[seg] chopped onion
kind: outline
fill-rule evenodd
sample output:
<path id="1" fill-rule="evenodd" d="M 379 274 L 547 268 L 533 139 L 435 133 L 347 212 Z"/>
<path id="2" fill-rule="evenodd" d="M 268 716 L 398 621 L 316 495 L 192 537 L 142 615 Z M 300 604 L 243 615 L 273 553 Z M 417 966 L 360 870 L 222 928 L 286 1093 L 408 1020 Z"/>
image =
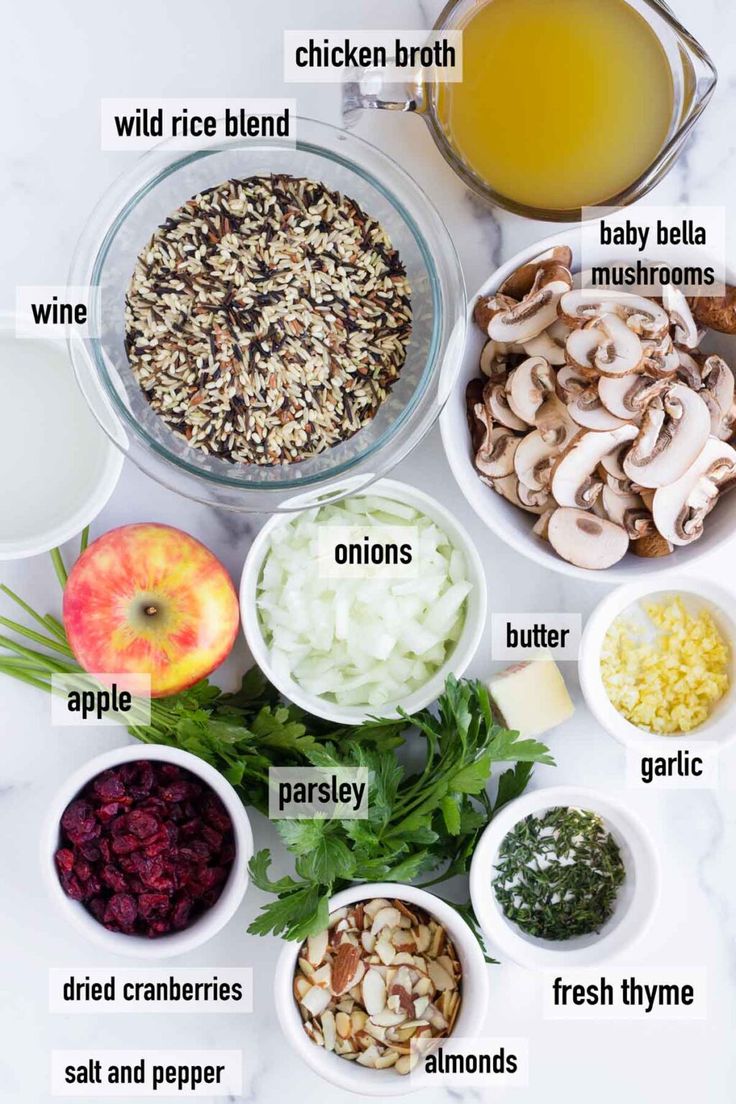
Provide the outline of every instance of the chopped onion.
<path id="1" fill-rule="evenodd" d="M 276 677 L 287 675 L 308 693 L 340 705 L 379 707 L 388 702 L 399 703 L 426 683 L 447 660 L 461 634 L 470 590 L 465 557 L 435 521 L 412 506 L 371 493 L 309 510 L 273 531 L 259 580 L 257 599 L 258 616 Z M 411 570 L 375 571 L 365 577 L 331 577 L 319 568 L 320 530 L 327 525 L 357 526 L 362 533 L 373 526 L 410 527 L 417 536 Z"/>

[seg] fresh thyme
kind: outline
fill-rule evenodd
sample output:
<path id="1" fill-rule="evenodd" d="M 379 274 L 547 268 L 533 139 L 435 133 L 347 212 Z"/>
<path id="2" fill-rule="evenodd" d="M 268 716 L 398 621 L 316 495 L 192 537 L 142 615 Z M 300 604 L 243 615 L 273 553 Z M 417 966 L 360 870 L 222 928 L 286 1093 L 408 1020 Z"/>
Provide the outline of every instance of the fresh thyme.
<path id="1" fill-rule="evenodd" d="M 613 912 L 619 888 L 625 877 L 625 869 L 618 846 L 597 814 L 579 809 L 556 806 L 540 816 L 533 814 L 520 821 L 507 835 L 501 845 L 493 885 L 497 899 L 507 918 L 516 923 L 526 934 L 549 940 L 564 940 L 576 936 L 599 932 Z"/>

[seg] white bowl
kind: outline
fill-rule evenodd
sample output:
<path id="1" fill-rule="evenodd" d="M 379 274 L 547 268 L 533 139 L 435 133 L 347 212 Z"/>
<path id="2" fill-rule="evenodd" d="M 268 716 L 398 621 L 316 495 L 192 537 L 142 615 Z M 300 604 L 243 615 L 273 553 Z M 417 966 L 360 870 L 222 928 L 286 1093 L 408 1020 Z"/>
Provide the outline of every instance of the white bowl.
<path id="1" fill-rule="evenodd" d="M 288 515 L 272 517 L 263 527 L 251 546 L 244 565 L 240 586 L 241 623 L 245 637 L 254 660 L 268 678 L 284 696 L 311 714 L 339 724 L 357 725 L 371 716 L 398 717 L 398 705 L 410 714 L 429 706 L 442 693 L 447 675 L 452 672 L 460 678 L 471 661 L 480 643 L 486 620 L 487 590 L 483 565 L 471 537 L 450 512 L 432 497 L 408 485 L 384 478 L 357 493 L 364 495 L 378 495 L 415 507 L 434 520 L 464 554 L 472 589 L 467 598 L 465 622 L 460 637 L 445 662 L 425 685 L 400 702 L 390 702 L 377 706 L 341 706 L 307 692 L 293 679 L 273 670 L 267 645 L 262 632 L 257 610 L 257 588 L 262 566 L 269 549 L 271 535 L 278 527 L 290 524 L 293 519 Z M 309 493 L 291 501 L 300 503 L 303 509 L 327 502 L 344 494 L 344 483 L 320 494 Z"/>
<path id="2" fill-rule="evenodd" d="M 606 795 L 580 787 L 561 786 L 536 790 L 513 801 L 494 818 L 483 833 L 473 856 L 470 874 L 470 892 L 474 910 L 488 943 L 490 953 L 508 957 L 521 966 L 535 970 L 581 967 L 591 965 L 629 950 L 645 931 L 655 910 L 659 894 L 659 868 L 655 849 L 647 833 L 630 811 Z M 507 834 L 524 818 L 559 806 L 580 808 L 598 814 L 619 846 L 627 877 L 619 890 L 614 912 L 599 933 L 573 937 L 564 941 L 545 940 L 527 934 L 505 916 L 496 898 L 492 883 L 500 847 Z"/>
<path id="3" fill-rule="evenodd" d="M 653 743 L 674 740 L 669 749 L 676 752 L 679 741 L 684 740 L 690 745 L 707 741 L 725 745 L 736 739 L 736 659 L 733 652 L 736 639 L 736 594 L 719 585 L 698 577 L 667 575 L 659 585 L 649 580 L 618 587 L 598 604 L 587 621 L 581 640 L 578 663 L 580 684 L 587 706 L 604 729 L 626 746 L 637 750 L 650 751 Z M 610 701 L 603 684 L 600 668 L 600 657 L 604 639 L 610 625 L 618 616 L 630 611 L 632 618 L 637 615 L 636 607 L 641 600 L 658 596 L 659 600 L 678 594 L 693 611 L 704 608 L 711 613 L 717 626 L 730 645 L 729 687 L 705 723 L 690 732 L 672 736 L 665 736 L 638 728 L 619 713 Z"/>
<path id="4" fill-rule="evenodd" d="M 297 1053 L 317 1074 L 341 1089 L 367 1096 L 393 1097 L 431 1088 L 433 1080 L 419 1069 L 406 1076 L 399 1075 L 393 1069 L 376 1070 L 363 1067 L 348 1061 L 312 1042 L 304 1030 L 302 1019 L 293 995 L 293 980 L 301 943 L 289 942 L 284 947 L 277 962 L 274 987 L 275 1005 L 282 1031 Z M 336 894 L 329 902 L 330 914 L 343 906 L 378 897 L 404 900 L 425 910 L 443 925 L 454 943 L 462 968 L 462 1001 L 452 1036 L 464 1039 L 476 1038 L 482 1033 L 489 996 L 488 968 L 479 944 L 468 925 L 451 905 L 424 890 L 400 883 L 370 883 L 352 887 Z"/>
<path id="5" fill-rule="evenodd" d="M 642 577 L 651 578 L 692 564 L 736 534 L 736 495 L 725 495 L 707 519 L 703 536 L 689 545 L 678 548 L 668 557 L 647 559 L 629 553 L 617 564 L 605 570 L 596 571 L 578 567 L 560 558 L 549 543 L 537 537 L 531 530 L 537 516 L 520 510 L 481 482 L 473 465 L 466 415 L 465 392 L 468 381 L 479 376 L 479 354 L 486 339 L 471 318 L 477 297 L 494 292 L 516 268 L 555 245 L 569 245 L 573 250 L 573 271 L 578 271 L 583 243 L 587 265 L 604 264 L 612 252 L 598 242 L 598 220 L 576 228 L 572 227 L 523 249 L 497 269 L 470 298 L 468 336 L 454 391 L 446 405 L 440 419 L 441 434 L 448 461 L 460 489 L 477 514 L 493 532 L 514 549 L 535 562 L 566 575 L 607 584 L 630 581 Z M 709 332 L 703 343 L 704 349 L 723 355 L 730 365 L 736 365 L 736 337 Z M 736 271 L 727 268 L 726 280 L 736 284 Z"/>
<path id="6" fill-rule="evenodd" d="M 8 420 L 15 418 L 9 437 L 5 431 L 5 449 L 10 455 L 3 455 L 5 491 L 0 486 L 0 513 L 2 517 L 0 540 L 0 560 L 22 559 L 47 552 L 79 534 L 102 511 L 116 488 L 124 460 L 95 422 L 76 381 L 66 349 L 59 341 L 39 336 L 19 337 L 16 332 L 16 320 L 22 333 L 24 318 L 0 311 L 0 369 L 8 374 L 2 380 Z M 43 437 L 43 429 L 32 423 L 40 415 L 52 420 L 61 436 L 56 447 Z M 17 380 L 20 392 L 13 392 L 13 377 Z M 23 389 L 32 379 L 35 383 L 33 389 Z M 53 394 L 48 385 L 59 388 Z M 18 405 L 11 410 L 14 398 Z"/>
<path id="7" fill-rule="evenodd" d="M 185 953 L 205 943 L 221 930 L 234 914 L 241 902 L 248 886 L 248 863 L 253 851 L 253 838 L 249 818 L 234 789 L 215 768 L 190 753 L 166 746 L 137 743 L 107 752 L 88 761 L 70 776 L 52 799 L 41 836 L 41 855 L 43 875 L 52 898 L 68 920 L 89 939 L 110 953 L 152 960 L 162 959 Z M 236 852 L 229 876 L 216 903 L 198 918 L 185 930 L 151 939 L 144 936 L 110 932 L 89 913 L 82 903 L 68 898 L 61 887 L 53 857 L 60 844 L 60 823 L 63 812 L 89 781 L 102 772 L 124 762 L 154 760 L 175 764 L 190 772 L 212 788 L 223 803 L 232 821 Z"/>

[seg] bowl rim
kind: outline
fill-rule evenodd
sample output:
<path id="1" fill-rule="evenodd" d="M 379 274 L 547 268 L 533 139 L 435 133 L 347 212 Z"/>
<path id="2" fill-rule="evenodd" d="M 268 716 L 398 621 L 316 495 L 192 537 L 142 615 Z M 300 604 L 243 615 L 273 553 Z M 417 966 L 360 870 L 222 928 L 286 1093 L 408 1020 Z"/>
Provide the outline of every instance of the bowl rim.
<path id="1" fill-rule="evenodd" d="M 224 502 L 219 504 L 235 509 L 284 509 L 269 502 L 289 492 L 327 488 L 357 465 L 365 465 L 374 457 L 380 472 L 360 474 L 365 486 L 401 461 L 434 424 L 452 390 L 448 372 L 448 350 L 464 341 L 467 319 L 464 275 L 452 237 L 440 213 L 420 184 L 393 158 L 363 138 L 322 121 L 298 115 L 295 141 L 274 138 L 265 140 L 217 139 L 193 150 L 172 149 L 170 138 L 147 150 L 102 196 L 76 245 L 69 276 L 70 283 L 85 283 L 97 290 L 109 247 L 134 207 L 163 179 L 181 168 L 224 151 L 297 150 L 342 165 L 385 198 L 412 236 L 428 275 L 432 308 L 432 330 L 421 376 L 406 405 L 386 427 L 382 437 L 333 467 L 305 477 L 298 464 L 284 466 L 286 477 L 273 483 L 254 481 L 238 473 L 256 466 L 232 465 L 219 472 L 204 470 L 152 438 L 123 400 L 110 379 L 102 339 L 96 338 L 70 340 L 69 347 L 77 378 L 92 409 L 113 443 L 147 473 L 174 490 L 178 488 L 149 470 L 137 450 L 153 453 L 170 479 L 173 472 L 200 485 L 200 501 L 208 502 L 205 491 L 208 487 L 225 495 L 259 495 L 259 506 Z M 424 233 L 402 200 L 394 192 L 394 177 L 408 188 L 443 241 L 442 256 L 436 261 Z M 99 294 L 92 294 L 90 310 L 98 323 L 101 307 Z M 426 412 L 420 406 L 428 398 L 433 380 L 439 389 Z M 355 160 L 340 152 L 339 143 L 355 146 Z M 372 167 L 383 167 L 390 183 L 382 183 Z M 423 415 L 412 431 L 411 420 L 418 410 Z M 384 454 L 388 445 L 397 451 L 387 459 Z M 105 410 L 98 417 L 98 402 Z M 307 129 L 310 137 L 299 137 Z"/>
<path id="2" fill-rule="evenodd" d="M 273 515 L 263 526 L 251 544 L 242 569 L 239 591 L 242 630 L 252 657 L 267 677 L 285 697 L 314 716 L 339 724 L 356 725 L 375 716 L 398 719 L 400 706 L 409 713 L 417 712 L 432 704 L 442 692 L 449 672 L 460 678 L 475 656 L 484 632 L 487 610 L 487 583 L 482 561 L 471 536 L 449 509 L 425 492 L 397 480 L 382 478 L 365 488 L 361 486 L 353 492 L 355 496 L 381 495 L 422 509 L 443 527 L 452 541 L 465 555 L 472 587 L 462 631 L 450 654 L 426 684 L 392 707 L 387 703 L 383 706 L 340 706 L 308 693 L 297 683 L 274 671 L 260 626 L 256 605 L 256 590 L 261 569 L 269 550 L 269 539 L 276 528 L 293 522 L 293 515 L 286 513 Z M 333 487 L 299 496 L 301 509 L 345 498 L 339 485 L 333 498 Z"/>
<path id="3" fill-rule="evenodd" d="M 148 745 L 137 742 L 110 750 L 85 761 L 63 781 L 50 799 L 40 835 L 40 858 L 43 878 L 48 892 L 62 915 L 90 941 L 113 954 L 147 960 L 159 960 L 186 953 L 206 943 L 226 925 L 240 905 L 249 885 L 248 863 L 254 848 L 252 828 L 245 808 L 232 786 L 214 767 L 189 752 L 161 744 Z M 59 845 L 59 828 L 62 812 L 88 782 L 106 769 L 137 760 L 154 760 L 173 763 L 186 769 L 210 786 L 222 801 L 232 821 L 237 853 L 219 899 L 187 929 L 155 939 L 109 931 L 88 912 L 82 903 L 71 899 L 63 892 L 54 863 L 54 854 Z"/>
<path id="4" fill-rule="evenodd" d="M 93 489 L 88 493 L 72 515 L 52 526 L 37 532 L 33 538 L 0 539 L 0 561 L 24 559 L 47 552 L 71 539 L 93 522 L 106 506 L 115 491 L 123 468 L 124 456 L 114 447 L 107 434 L 103 432 L 91 411 L 87 408 L 96 431 L 100 436 L 97 476 Z M 80 392 L 83 402 L 85 397 L 81 389 L 68 353 L 59 340 L 43 335 L 19 338 L 17 334 L 17 327 L 22 318 L 16 312 L 0 310 L 0 340 L 17 340 L 45 348 L 56 357 L 65 360 L 70 379 Z"/>
<path id="5" fill-rule="evenodd" d="M 462 385 L 463 393 L 467 380 L 464 370 L 469 357 L 469 339 L 477 331 L 472 317 L 477 297 L 494 291 L 516 269 L 552 247 L 571 244 L 571 239 L 575 239 L 575 248 L 579 253 L 583 240 L 594 235 L 597 222 L 587 222 L 556 231 L 523 247 L 497 267 L 468 298 L 466 340 L 454 378 L 453 395 L 443 408 L 439 420 L 440 432 L 446 459 L 458 487 L 476 515 L 490 531 L 506 544 L 533 562 L 560 574 L 598 584 L 627 583 L 638 576 L 658 579 L 683 571 L 714 551 L 704 538 L 687 545 L 688 557 L 686 563 L 666 563 L 677 556 L 677 548 L 672 556 L 653 560 L 641 559 L 636 566 L 637 574 L 621 566 L 625 563 L 631 567 L 632 553 L 628 552 L 622 561 L 604 570 L 581 568 L 564 560 L 555 553 L 547 551 L 543 543 L 534 539 L 531 530 L 523 537 L 511 527 L 492 518 L 478 505 L 471 489 L 481 482 L 468 460 L 467 431 L 463 437 L 461 448 L 453 427 L 453 398 L 457 398 L 457 391 Z M 736 270 L 726 262 L 726 278 L 736 280 Z M 722 537 L 718 543 L 720 548 L 736 537 L 736 529 L 732 537 Z M 573 261 L 572 273 L 580 272 L 580 266 Z M 516 509 L 508 502 L 509 509 Z"/>
<path id="6" fill-rule="evenodd" d="M 617 587 L 597 604 L 586 622 L 581 638 L 578 662 L 579 683 L 586 705 L 603 729 L 628 749 L 650 753 L 663 750 L 666 745 L 671 752 L 707 741 L 715 743 L 719 748 L 731 745 L 736 739 L 736 683 L 733 677 L 736 645 L 736 593 L 719 583 L 696 575 L 667 575 L 659 582 L 646 578 Z M 658 595 L 691 595 L 716 609 L 722 620 L 729 624 L 728 639 L 732 677 L 725 695 L 716 705 L 713 715 L 701 725 L 687 733 L 664 735 L 640 729 L 621 715 L 609 700 L 600 673 L 600 656 L 605 635 L 612 622 L 627 609 L 643 599 Z"/>
<path id="7" fill-rule="evenodd" d="M 473 855 L 470 871 L 470 895 L 474 911 L 490 947 L 498 948 L 518 965 L 533 970 L 586 967 L 628 953 L 650 927 L 660 899 L 660 866 L 657 851 L 648 830 L 634 813 L 620 800 L 608 793 L 575 785 L 561 785 L 533 790 L 512 801 L 494 817 L 482 834 Z M 634 874 L 633 895 L 625 907 L 617 924 L 584 947 L 565 948 L 564 944 L 543 946 L 529 942 L 503 914 L 493 892 L 490 878 L 502 840 L 514 826 L 528 815 L 557 806 L 574 806 L 598 813 L 603 820 L 626 844 L 633 860 Z"/>
<path id="8" fill-rule="evenodd" d="M 304 1032 L 300 1015 L 293 997 L 293 977 L 302 940 L 284 943 L 276 964 L 273 993 L 277 1016 L 282 1032 L 302 1060 L 322 1078 L 347 1091 L 373 1096 L 392 1096 L 405 1095 L 428 1088 L 432 1085 L 421 1072 L 401 1078 L 391 1070 L 379 1071 L 358 1067 L 317 1046 Z M 479 1037 L 486 1017 L 490 993 L 487 964 L 478 941 L 467 923 L 451 904 L 424 889 L 400 882 L 368 883 L 350 886 L 331 897 L 328 906 L 330 914 L 345 905 L 375 897 L 404 900 L 423 908 L 443 924 L 451 936 L 463 964 L 463 995 L 460 1015 L 463 1019 L 463 1030 L 457 1037 Z M 376 1073 L 392 1075 L 376 1079 Z M 360 1076 L 355 1076 L 355 1070 L 360 1068 Z M 358 1079 L 367 1083 L 357 1085 Z"/>

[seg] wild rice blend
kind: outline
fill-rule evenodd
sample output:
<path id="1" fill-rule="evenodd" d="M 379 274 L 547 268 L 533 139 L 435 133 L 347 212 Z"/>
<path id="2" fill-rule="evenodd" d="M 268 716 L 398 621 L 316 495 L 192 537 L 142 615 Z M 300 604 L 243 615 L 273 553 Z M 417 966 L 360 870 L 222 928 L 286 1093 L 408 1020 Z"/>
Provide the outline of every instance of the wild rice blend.
<path id="1" fill-rule="evenodd" d="M 153 410 L 193 447 L 237 463 L 277 464 L 304 460 L 350 437 L 371 420 L 401 373 L 411 329 L 410 290 L 404 266 L 381 225 L 350 199 L 312 180 L 276 175 L 227 181 L 192 198 L 165 221 L 139 255 L 126 300 L 126 347 L 132 370 Z"/>

